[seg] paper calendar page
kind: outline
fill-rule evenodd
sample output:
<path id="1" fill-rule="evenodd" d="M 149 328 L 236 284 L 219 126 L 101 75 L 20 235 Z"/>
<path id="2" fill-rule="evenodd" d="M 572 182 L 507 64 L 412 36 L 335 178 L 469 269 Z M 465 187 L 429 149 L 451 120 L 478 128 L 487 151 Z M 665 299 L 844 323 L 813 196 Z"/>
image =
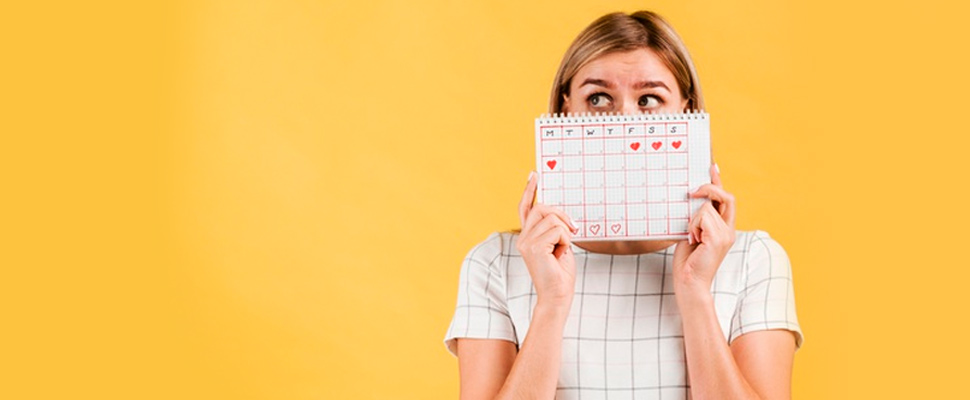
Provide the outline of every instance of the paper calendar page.
<path id="1" fill-rule="evenodd" d="M 680 114 L 598 115 L 560 115 L 544 116 L 536 119 L 536 167 L 539 172 L 538 201 L 561 209 L 573 219 L 579 229 L 573 241 L 686 239 L 689 220 L 706 199 L 689 199 L 688 192 L 710 182 L 711 151 L 708 114 L 700 111 Z"/>

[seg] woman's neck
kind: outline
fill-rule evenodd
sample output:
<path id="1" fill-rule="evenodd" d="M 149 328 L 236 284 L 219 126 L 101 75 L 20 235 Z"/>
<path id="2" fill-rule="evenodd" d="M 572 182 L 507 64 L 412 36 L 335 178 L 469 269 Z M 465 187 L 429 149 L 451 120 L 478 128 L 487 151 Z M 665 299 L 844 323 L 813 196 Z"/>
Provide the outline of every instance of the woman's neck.
<path id="1" fill-rule="evenodd" d="M 650 253 L 665 249 L 675 244 L 675 241 L 590 241 L 592 242 L 574 243 L 577 247 L 582 248 L 590 252 L 595 253 L 618 255 L 628 255 Z"/>

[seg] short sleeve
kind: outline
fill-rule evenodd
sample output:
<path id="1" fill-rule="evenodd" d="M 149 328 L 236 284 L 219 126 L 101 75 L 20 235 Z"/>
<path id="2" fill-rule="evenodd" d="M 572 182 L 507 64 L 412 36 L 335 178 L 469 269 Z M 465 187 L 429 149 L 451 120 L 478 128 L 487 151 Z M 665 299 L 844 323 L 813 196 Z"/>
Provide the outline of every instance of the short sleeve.
<path id="1" fill-rule="evenodd" d="M 781 246 L 765 232 L 756 230 L 748 240 L 744 266 L 743 286 L 738 297 L 738 303 L 732 319 L 729 343 L 745 333 L 762 330 L 781 329 L 792 331 L 796 339 L 796 349 L 801 347 L 804 339 L 796 314 L 791 265 L 787 254 Z"/>
<path id="2" fill-rule="evenodd" d="M 503 251 L 503 236 L 499 233 L 493 233 L 488 238 L 471 249 L 461 264 L 456 309 L 443 342 L 450 353 L 457 356 L 457 338 L 499 339 L 517 342 L 507 304 L 505 276 L 500 267 Z"/>

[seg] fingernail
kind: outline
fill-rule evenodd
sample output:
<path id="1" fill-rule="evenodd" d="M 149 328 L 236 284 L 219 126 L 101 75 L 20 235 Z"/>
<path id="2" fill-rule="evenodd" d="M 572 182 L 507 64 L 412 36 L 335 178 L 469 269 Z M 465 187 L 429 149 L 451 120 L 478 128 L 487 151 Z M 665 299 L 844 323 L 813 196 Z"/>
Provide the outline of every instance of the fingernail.
<path id="1" fill-rule="evenodd" d="M 578 230 L 577 225 L 571 216 L 567 216 L 571 227 L 574 231 Z"/>
<path id="2" fill-rule="evenodd" d="M 689 232 L 688 234 L 688 241 L 689 245 L 692 245 L 693 243 L 693 239 L 691 234 Z"/>
<path id="3" fill-rule="evenodd" d="M 715 162 L 714 166 L 717 173 L 720 174 L 720 170 L 718 164 L 716 163 Z"/>
<path id="4" fill-rule="evenodd" d="M 527 183 L 530 182 L 535 175 L 536 174 L 535 171 L 530 171 L 529 178 L 528 176 Z"/>

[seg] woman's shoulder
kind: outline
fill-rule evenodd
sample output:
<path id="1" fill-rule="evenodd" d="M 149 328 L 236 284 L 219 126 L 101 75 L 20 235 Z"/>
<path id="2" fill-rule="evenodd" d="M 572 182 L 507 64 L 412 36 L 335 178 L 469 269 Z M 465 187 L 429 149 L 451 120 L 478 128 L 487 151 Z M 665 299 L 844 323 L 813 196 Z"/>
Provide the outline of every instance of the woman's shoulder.
<path id="1" fill-rule="evenodd" d="M 759 230 L 751 231 L 737 231 L 735 242 L 730 252 L 734 254 L 742 269 L 749 275 L 790 275 L 790 262 L 787 252 L 779 242 L 770 236 L 768 232 Z"/>
<path id="2" fill-rule="evenodd" d="M 737 230 L 735 241 L 732 247 L 731 252 L 749 253 L 753 251 L 763 250 L 766 248 L 778 249 L 784 251 L 780 243 L 770 236 L 768 232 L 761 230 L 742 231 Z"/>
<path id="3" fill-rule="evenodd" d="M 472 247 L 468 252 L 467 258 L 473 258 L 479 260 L 485 259 L 490 260 L 499 256 L 517 254 L 515 247 L 515 241 L 518 236 L 518 232 L 510 231 L 496 231 L 491 233 Z"/>

